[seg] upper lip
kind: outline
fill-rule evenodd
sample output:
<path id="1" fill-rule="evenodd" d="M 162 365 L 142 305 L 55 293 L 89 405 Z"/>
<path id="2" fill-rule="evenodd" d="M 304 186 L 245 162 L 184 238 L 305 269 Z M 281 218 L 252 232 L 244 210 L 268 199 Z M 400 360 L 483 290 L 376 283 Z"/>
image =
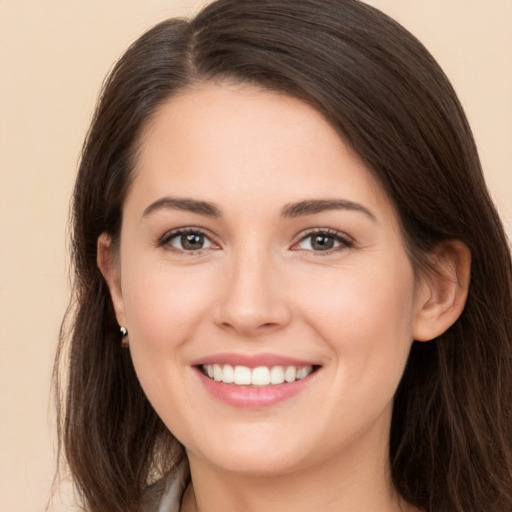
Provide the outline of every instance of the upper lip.
<path id="1" fill-rule="evenodd" d="M 261 366 L 273 367 L 274 366 L 290 366 L 301 367 L 310 365 L 315 366 L 319 366 L 317 362 L 308 360 L 295 358 L 282 355 L 267 353 L 255 353 L 251 354 L 245 353 L 218 353 L 199 358 L 191 363 L 192 366 L 219 364 L 228 364 L 234 366 L 245 366 L 251 368 L 255 368 Z"/>

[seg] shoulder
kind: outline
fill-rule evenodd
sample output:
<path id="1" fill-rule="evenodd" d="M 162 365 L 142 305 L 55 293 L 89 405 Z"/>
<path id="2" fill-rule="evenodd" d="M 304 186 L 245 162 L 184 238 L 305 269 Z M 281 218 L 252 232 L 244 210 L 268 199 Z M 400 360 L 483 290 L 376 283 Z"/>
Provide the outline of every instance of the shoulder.
<path id="1" fill-rule="evenodd" d="M 189 471 L 188 462 L 186 456 L 167 476 L 159 480 L 150 486 L 147 490 L 141 508 L 141 512 L 179 512 L 180 509 L 181 499 L 190 478 Z"/>

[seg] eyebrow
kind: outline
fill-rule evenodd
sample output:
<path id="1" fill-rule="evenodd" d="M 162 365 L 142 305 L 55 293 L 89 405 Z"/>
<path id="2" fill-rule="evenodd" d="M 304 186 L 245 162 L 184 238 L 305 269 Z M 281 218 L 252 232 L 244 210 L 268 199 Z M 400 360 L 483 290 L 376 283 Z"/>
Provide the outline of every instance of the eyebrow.
<path id="1" fill-rule="evenodd" d="M 311 215 L 331 210 L 347 210 L 359 212 L 364 214 L 374 221 L 377 221 L 373 213 L 361 204 L 342 199 L 315 199 L 313 200 L 306 200 L 288 204 L 284 206 L 281 213 L 281 217 L 288 218 L 294 218 Z M 152 203 L 144 210 L 142 217 L 146 217 L 156 211 L 168 209 L 185 211 L 195 213 L 206 216 L 218 218 L 222 217 L 222 212 L 218 206 L 213 203 L 188 198 L 164 197 Z"/>
<path id="2" fill-rule="evenodd" d="M 331 210 L 347 210 L 359 212 L 364 214 L 374 221 L 376 221 L 375 215 L 368 209 L 361 204 L 346 200 L 340 199 L 317 199 L 313 200 L 307 200 L 289 204 L 284 207 L 281 214 L 282 217 L 294 218 L 298 217 L 311 215 Z"/>
<path id="3" fill-rule="evenodd" d="M 164 198 L 159 199 L 148 206 L 144 211 L 142 217 L 148 216 L 156 211 L 165 209 L 178 210 L 190 212 L 212 217 L 221 217 L 222 215 L 221 210 L 213 203 L 187 198 L 164 197 Z"/>

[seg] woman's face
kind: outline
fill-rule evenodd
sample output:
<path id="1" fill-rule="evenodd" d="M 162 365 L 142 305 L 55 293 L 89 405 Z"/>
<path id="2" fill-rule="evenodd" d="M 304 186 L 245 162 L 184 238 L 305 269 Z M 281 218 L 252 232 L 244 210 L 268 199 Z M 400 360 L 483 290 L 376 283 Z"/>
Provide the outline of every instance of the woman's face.
<path id="1" fill-rule="evenodd" d="M 124 205 L 118 266 L 110 285 L 119 323 L 128 327 L 130 348 L 137 374 L 151 404 L 174 435 L 185 445 L 190 459 L 226 470 L 254 474 L 280 474 L 336 460 L 369 460 L 386 453 L 393 397 L 408 357 L 423 291 L 416 283 L 392 205 L 360 160 L 316 110 L 296 99 L 252 87 L 211 84 L 181 93 L 165 103 L 148 125 L 142 136 L 134 180 Z"/>

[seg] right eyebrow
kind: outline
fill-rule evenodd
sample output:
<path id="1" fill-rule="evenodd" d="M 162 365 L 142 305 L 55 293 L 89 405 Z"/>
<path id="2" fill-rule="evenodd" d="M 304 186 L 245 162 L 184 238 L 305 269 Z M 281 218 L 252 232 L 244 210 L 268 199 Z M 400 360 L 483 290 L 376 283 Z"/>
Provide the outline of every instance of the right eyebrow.
<path id="1" fill-rule="evenodd" d="M 180 198 L 167 196 L 157 200 L 146 207 L 141 217 L 145 217 L 159 210 L 166 209 L 186 211 L 212 217 L 222 217 L 222 211 L 213 203 L 187 198 Z"/>
<path id="2" fill-rule="evenodd" d="M 300 201 L 296 203 L 292 203 L 284 206 L 281 215 L 283 217 L 293 218 L 317 214 L 329 210 L 346 210 L 359 212 L 364 214 L 373 221 L 377 221 L 375 215 L 367 208 L 361 204 L 343 199 L 336 198 L 332 199 L 317 199 Z"/>

